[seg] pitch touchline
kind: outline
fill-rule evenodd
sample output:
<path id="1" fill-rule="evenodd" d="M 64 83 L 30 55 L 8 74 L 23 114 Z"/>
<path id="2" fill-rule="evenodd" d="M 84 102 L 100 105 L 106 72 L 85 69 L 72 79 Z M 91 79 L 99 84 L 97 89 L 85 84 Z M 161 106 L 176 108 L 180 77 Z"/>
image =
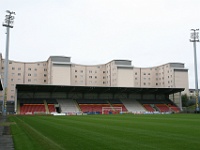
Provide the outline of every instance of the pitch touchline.
<path id="1" fill-rule="evenodd" d="M 63 150 L 67 150 L 66 149 L 62 147 L 47 137 L 35 129 L 25 122 L 17 117 L 16 117 L 18 120 L 22 122 L 32 130 L 40 136 L 47 140 L 47 142 L 49 142 L 56 146 L 57 147 Z"/>

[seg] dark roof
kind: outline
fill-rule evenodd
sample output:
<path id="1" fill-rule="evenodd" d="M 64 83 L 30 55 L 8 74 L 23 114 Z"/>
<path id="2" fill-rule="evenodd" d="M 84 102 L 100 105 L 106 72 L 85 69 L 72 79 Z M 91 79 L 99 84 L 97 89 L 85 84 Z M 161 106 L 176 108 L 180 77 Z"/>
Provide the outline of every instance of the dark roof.
<path id="1" fill-rule="evenodd" d="M 149 88 L 131 87 L 109 87 L 91 86 L 71 86 L 53 85 L 42 85 L 24 84 L 17 84 L 16 87 L 18 92 L 32 92 L 36 93 L 43 92 L 72 92 L 91 93 L 136 93 L 140 94 L 144 93 L 149 94 L 171 94 L 179 92 L 184 91 L 184 88 Z"/>

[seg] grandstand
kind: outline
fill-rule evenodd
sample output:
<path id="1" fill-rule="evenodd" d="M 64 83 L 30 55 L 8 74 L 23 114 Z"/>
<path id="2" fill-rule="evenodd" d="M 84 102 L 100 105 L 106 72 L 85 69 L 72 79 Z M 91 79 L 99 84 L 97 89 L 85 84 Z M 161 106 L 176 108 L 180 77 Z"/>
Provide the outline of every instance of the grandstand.
<path id="1" fill-rule="evenodd" d="M 178 113 L 181 109 L 181 92 L 185 89 L 179 88 L 152 88 L 112 87 L 99 87 L 77 86 L 69 86 L 47 85 L 29 85 L 19 84 L 15 86 L 18 92 L 17 91 L 15 106 L 15 112 L 18 114 L 32 114 L 43 114 L 62 113 L 67 115 L 88 114 L 104 114 L 127 113 L 134 113 L 157 112 L 163 113 L 168 112 L 173 112 Z M 169 99 L 170 95 L 174 95 L 171 97 L 174 99 Z"/>

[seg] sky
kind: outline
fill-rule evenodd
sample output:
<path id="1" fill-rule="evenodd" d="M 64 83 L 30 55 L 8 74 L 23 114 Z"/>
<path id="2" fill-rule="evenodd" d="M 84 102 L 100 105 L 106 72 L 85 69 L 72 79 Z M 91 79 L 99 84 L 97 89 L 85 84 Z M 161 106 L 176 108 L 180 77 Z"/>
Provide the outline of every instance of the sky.
<path id="1" fill-rule="evenodd" d="M 185 68 L 189 69 L 189 88 L 195 88 L 194 63 L 194 56 L 193 43 L 189 42 L 191 30 L 200 28 L 200 0 L 28 0 L 0 0 L 0 20 L 3 24 L 7 10 L 16 12 L 14 23 L 14 28 L 10 29 L 9 59 L 24 62 L 29 62 L 46 61 L 51 56 L 66 56 L 71 57 L 71 62 L 76 64 L 93 65 L 104 64 L 115 59 L 122 59 L 131 60 L 134 67 L 152 67 L 171 62 L 179 62 L 185 64 Z M 5 59 L 6 35 L 6 28 L 0 25 L 0 51 Z M 198 77 L 200 74 L 200 43 L 197 43 L 197 55 Z"/>

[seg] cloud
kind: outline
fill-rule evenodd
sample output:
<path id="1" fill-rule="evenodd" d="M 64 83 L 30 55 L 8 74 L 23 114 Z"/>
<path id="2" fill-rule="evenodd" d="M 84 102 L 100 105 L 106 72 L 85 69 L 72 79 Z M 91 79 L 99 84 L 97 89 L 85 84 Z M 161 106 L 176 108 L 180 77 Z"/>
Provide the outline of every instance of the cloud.
<path id="1" fill-rule="evenodd" d="M 5 10 L 9 9 L 16 12 L 14 27 L 11 31 L 10 42 L 10 59 L 18 61 L 45 61 L 50 55 L 60 55 L 71 56 L 73 63 L 96 65 L 105 63 L 114 59 L 125 59 L 132 60 L 133 65 L 139 67 L 148 67 L 155 66 L 170 62 L 183 62 L 189 69 L 189 73 L 190 87 L 194 87 L 193 64 L 193 45 L 189 41 L 191 28 L 200 28 L 200 0 L 153 0 L 149 1 L 145 0 L 68 0 L 37 0 L 31 1 L 19 0 L 15 1 L 7 0 L 0 1 L 0 19 L 3 22 L 5 15 Z M 5 45 L 5 28 L 0 28 L 0 50 L 4 57 Z M 199 45 L 197 43 L 197 54 L 198 56 Z M 199 60 L 197 65 L 200 66 Z"/>

